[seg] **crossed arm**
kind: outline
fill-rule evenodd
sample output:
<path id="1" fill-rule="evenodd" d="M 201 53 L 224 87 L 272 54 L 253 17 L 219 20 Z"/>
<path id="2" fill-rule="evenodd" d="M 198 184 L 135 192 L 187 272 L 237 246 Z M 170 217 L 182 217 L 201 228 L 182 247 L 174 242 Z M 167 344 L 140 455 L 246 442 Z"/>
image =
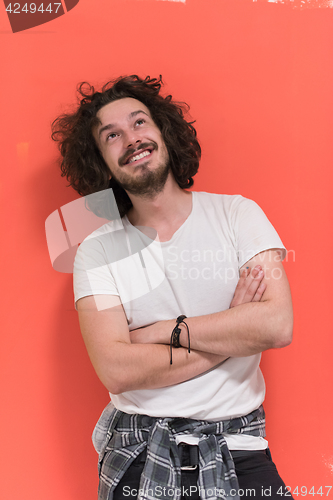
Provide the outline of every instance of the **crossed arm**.
<path id="1" fill-rule="evenodd" d="M 247 356 L 261 352 L 267 349 L 286 346 L 291 342 L 293 317 L 289 285 L 281 262 L 276 251 L 270 250 L 253 257 L 241 270 L 241 276 L 229 309 L 217 313 L 187 319 L 191 336 L 191 353 L 187 353 L 185 329 L 179 337 L 183 348 L 173 350 L 173 364 L 170 365 L 169 343 L 171 332 L 175 325 L 175 320 L 162 321 L 141 329 L 129 332 L 126 317 L 118 298 L 114 296 L 115 306 L 109 309 L 97 311 L 94 296 L 84 297 L 77 302 L 81 330 L 90 358 L 99 378 L 111 393 L 115 394 L 138 389 L 150 389 L 174 385 L 194 377 L 218 365 L 229 357 Z M 262 268 L 263 274 L 258 274 L 258 265 Z"/>

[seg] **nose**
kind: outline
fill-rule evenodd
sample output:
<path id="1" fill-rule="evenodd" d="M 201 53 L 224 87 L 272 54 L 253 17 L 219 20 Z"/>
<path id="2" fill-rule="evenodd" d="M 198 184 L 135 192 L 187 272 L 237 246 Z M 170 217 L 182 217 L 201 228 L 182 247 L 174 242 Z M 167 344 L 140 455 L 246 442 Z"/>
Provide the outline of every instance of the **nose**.
<path id="1" fill-rule="evenodd" d="M 141 139 L 134 131 L 133 131 L 127 133 L 124 140 L 125 140 L 125 146 L 126 148 L 130 148 L 137 147 L 139 143 L 140 145 Z"/>

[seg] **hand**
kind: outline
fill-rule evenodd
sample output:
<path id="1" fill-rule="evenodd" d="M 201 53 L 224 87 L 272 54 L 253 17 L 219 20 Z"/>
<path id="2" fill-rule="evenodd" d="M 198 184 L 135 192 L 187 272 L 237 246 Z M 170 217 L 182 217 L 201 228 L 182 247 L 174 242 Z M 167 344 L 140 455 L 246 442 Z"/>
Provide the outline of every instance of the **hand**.
<path id="1" fill-rule="evenodd" d="M 229 308 L 231 308 L 245 303 L 252 302 L 259 302 L 261 299 L 266 288 L 266 284 L 262 283 L 264 277 L 264 273 L 260 265 L 258 265 L 253 269 L 247 268 L 242 271 L 240 278 L 236 287 L 234 295 L 231 303 Z"/>
<path id="2" fill-rule="evenodd" d="M 249 302 L 256 302 L 260 301 L 266 288 L 265 284 L 261 283 L 264 277 L 264 273 L 259 265 L 253 269 L 247 268 L 243 270 L 235 290 L 234 296 L 229 308 L 230 308 Z M 136 329 L 130 332 L 130 339 L 132 344 L 169 344 L 171 333 L 175 325 L 175 320 L 163 320 L 148 326 Z"/>

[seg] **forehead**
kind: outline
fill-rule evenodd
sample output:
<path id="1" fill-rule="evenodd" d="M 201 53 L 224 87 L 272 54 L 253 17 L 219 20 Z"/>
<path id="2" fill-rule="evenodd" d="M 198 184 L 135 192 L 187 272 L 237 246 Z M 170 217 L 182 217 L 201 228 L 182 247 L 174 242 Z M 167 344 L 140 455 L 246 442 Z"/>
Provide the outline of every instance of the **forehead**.
<path id="1" fill-rule="evenodd" d="M 111 102 L 104 106 L 98 111 L 97 116 L 103 126 L 107 123 L 115 123 L 120 122 L 129 118 L 132 112 L 137 111 L 143 111 L 150 116 L 151 116 L 148 108 L 140 101 L 136 99 L 132 98 L 124 98 Z"/>

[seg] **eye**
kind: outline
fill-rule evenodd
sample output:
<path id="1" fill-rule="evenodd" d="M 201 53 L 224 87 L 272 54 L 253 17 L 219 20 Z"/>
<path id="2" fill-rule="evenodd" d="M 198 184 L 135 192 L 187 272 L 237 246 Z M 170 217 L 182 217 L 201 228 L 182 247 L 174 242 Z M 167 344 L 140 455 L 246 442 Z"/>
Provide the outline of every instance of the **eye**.
<path id="1" fill-rule="evenodd" d="M 118 135 L 115 133 L 111 133 L 107 135 L 106 140 L 113 139 Z"/>
<path id="2" fill-rule="evenodd" d="M 145 123 L 145 119 L 141 118 L 136 121 L 136 125 L 140 125 L 144 123 Z"/>

